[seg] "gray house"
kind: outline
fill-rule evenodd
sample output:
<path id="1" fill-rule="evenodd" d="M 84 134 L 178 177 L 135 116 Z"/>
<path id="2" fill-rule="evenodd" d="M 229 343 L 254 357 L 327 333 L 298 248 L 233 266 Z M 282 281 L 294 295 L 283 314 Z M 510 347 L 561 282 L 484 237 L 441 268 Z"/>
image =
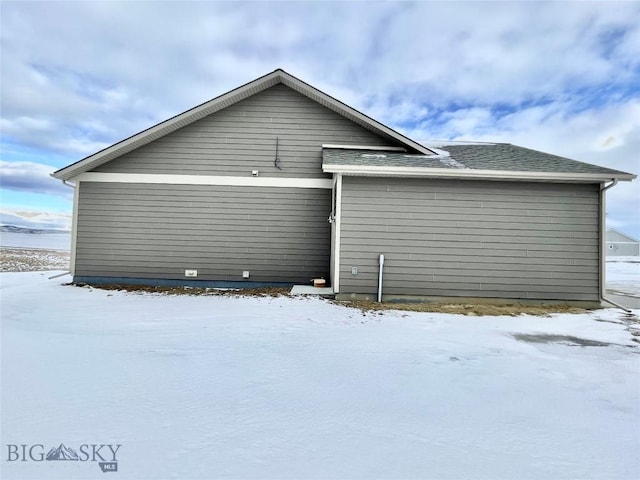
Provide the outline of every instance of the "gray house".
<path id="1" fill-rule="evenodd" d="M 53 177 L 75 184 L 71 271 L 76 282 L 101 283 L 185 284 L 211 286 L 308 284 L 311 278 L 326 277 L 339 298 L 366 296 L 467 297 L 599 301 L 603 295 L 604 223 L 604 191 L 620 180 L 632 180 L 636 176 L 507 144 L 422 145 L 279 69 L 54 172 Z"/>
<path id="2" fill-rule="evenodd" d="M 632 237 L 614 229 L 609 229 L 606 233 L 606 252 L 608 256 L 640 256 L 640 242 Z"/>

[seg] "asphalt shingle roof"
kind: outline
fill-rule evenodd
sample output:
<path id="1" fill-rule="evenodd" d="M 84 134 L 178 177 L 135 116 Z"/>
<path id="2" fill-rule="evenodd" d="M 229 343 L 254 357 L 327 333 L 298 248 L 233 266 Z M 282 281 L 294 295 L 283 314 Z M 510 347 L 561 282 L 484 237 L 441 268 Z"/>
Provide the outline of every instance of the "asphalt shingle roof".
<path id="1" fill-rule="evenodd" d="M 488 170 L 522 172 L 542 172 L 578 174 L 582 173 L 595 174 L 624 174 L 626 173 L 530 149 L 509 144 L 462 144 L 458 145 L 445 145 L 436 147 L 449 153 L 449 157 L 419 155 L 397 152 L 337 149 L 323 149 L 323 161 L 325 165 L 400 167 L 433 168 L 459 170 L 463 169 L 478 170 Z"/>

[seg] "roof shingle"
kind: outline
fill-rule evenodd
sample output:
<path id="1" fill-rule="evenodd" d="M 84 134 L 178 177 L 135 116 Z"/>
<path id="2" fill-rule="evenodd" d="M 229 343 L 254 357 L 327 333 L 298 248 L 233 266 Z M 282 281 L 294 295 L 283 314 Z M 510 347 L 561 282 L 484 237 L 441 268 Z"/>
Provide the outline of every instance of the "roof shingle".
<path id="1" fill-rule="evenodd" d="M 522 172 L 536 172 L 570 174 L 590 174 L 618 176 L 630 174 L 526 148 L 504 143 L 492 144 L 466 144 L 437 146 L 449 155 L 434 156 L 389 152 L 341 149 L 323 149 L 323 164 L 345 166 L 423 168 L 462 170 L 480 170 Z"/>

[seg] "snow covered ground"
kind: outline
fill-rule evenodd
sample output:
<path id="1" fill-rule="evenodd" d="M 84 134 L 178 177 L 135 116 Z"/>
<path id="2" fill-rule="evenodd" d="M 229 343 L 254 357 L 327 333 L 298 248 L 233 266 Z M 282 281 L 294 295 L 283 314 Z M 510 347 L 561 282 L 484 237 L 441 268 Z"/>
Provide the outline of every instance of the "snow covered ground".
<path id="1" fill-rule="evenodd" d="M 640 257 L 632 257 L 609 257 L 607 260 L 607 269 L 606 276 L 607 288 L 618 293 L 633 296 L 640 297 Z"/>
<path id="2" fill-rule="evenodd" d="M 36 249 L 61 250 L 70 250 L 71 238 L 70 233 L 59 233 L 53 234 L 49 233 L 35 234 L 7 232 L 0 232 L 0 246 L 5 247 L 16 247 Z"/>
<path id="3" fill-rule="evenodd" d="M 548 317 L 481 317 L 388 311 L 367 314 L 314 298 L 253 298 L 136 294 L 61 285 L 60 279 L 46 280 L 54 272 L 2 273 L 1 386 L 1 479 L 105 478 L 97 462 L 82 454 L 102 444 L 117 448 L 117 472 L 107 476 L 116 479 L 377 479 L 640 479 L 640 348 L 632 338 L 633 319 L 615 308 L 577 315 L 561 314 Z M 52 450 L 54 456 L 79 454 L 78 461 L 7 461 L 11 447 L 17 444 L 16 456 L 32 447 L 36 459 Z M 101 454 L 108 462 L 113 456 L 105 446 Z"/>

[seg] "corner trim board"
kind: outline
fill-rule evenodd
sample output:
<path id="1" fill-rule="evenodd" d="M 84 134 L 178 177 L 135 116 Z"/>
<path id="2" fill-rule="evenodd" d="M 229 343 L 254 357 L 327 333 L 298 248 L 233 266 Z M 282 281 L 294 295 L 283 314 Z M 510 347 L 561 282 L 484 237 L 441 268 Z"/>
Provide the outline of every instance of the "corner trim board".
<path id="1" fill-rule="evenodd" d="M 75 181 L 113 183 L 139 183 L 162 184 L 239 186 L 262 187 L 303 188 L 332 189 L 333 179 L 311 178 L 254 177 L 195 175 L 156 174 L 109 173 L 105 172 L 86 172 L 75 177 Z"/>
<path id="2" fill-rule="evenodd" d="M 79 205 L 79 196 L 80 182 L 76 181 L 73 194 L 73 202 L 71 234 L 70 259 L 70 265 L 69 269 L 72 276 L 75 275 L 76 256 L 77 250 L 78 219 Z"/>
<path id="3" fill-rule="evenodd" d="M 340 266 L 341 244 L 341 225 L 342 203 L 342 186 L 343 176 L 340 174 L 336 174 L 336 195 L 335 218 L 335 235 L 334 250 L 335 248 L 334 257 L 334 268 L 333 289 L 336 294 L 340 292 Z"/>

